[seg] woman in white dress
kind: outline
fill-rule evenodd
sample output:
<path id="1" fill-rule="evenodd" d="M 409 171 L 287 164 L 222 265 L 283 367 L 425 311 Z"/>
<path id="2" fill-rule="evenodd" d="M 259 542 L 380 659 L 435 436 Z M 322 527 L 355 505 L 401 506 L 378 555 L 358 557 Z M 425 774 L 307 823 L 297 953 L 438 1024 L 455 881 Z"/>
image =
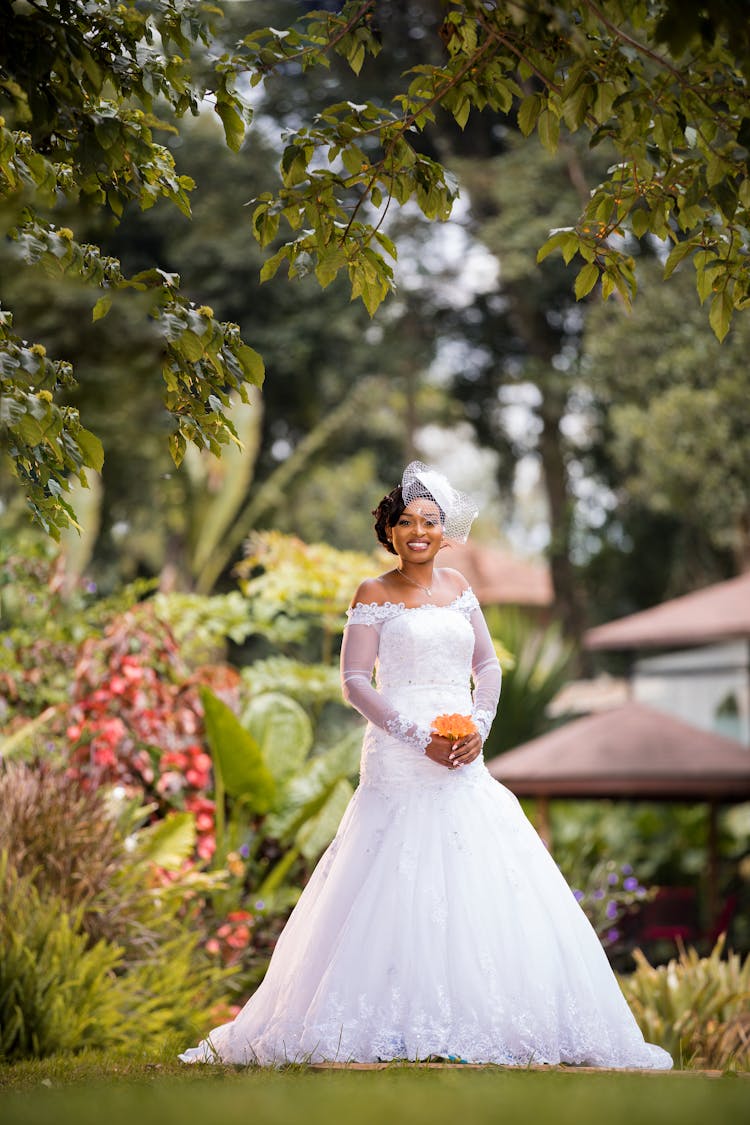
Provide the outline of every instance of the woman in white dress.
<path id="1" fill-rule="evenodd" d="M 500 695 L 501 670 L 477 599 L 457 570 L 434 567 L 437 552 L 452 539 L 464 540 L 477 510 L 438 473 L 415 461 L 375 512 L 377 537 L 397 558 L 397 567 L 359 586 L 348 614 L 341 659 L 344 697 L 368 720 L 362 749 L 360 782 L 333 840 L 310 878 L 276 946 L 264 981 L 233 1022 L 214 1029 L 202 1043 L 179 1056 L 185 1061 L 278 1065 L 288 1062 L 415 1060 L 438 1057 L 515 1066 L 562 1063 L 603 1067 L 668 1069 L 673 1063 L 667 1051 L 645 1042 L 594 932 L 559 871 L 512 794 L 489 775 L 480 756 Z M 471 715 L 476 731 L 451 741 L 432 732 L 434 720 L 445 713 Z"/>

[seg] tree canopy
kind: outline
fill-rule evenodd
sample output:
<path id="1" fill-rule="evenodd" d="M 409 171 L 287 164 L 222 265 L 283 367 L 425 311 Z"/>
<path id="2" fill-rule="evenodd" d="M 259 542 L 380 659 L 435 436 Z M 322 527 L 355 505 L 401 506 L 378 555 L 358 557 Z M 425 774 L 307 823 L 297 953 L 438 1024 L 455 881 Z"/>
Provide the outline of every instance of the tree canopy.
<path id="1" fill-rule="evenodd" d="M 627 239 L 651 234 L 670 248 L 664 270 L 667 278 L 680 262 L 692 256 L 700 301 L 710 296 L 709 318 L 716 336 L 724 338 L 734 310 L 750 305 L 750 180 L 747 163 L 750 146 L 750 27 L 748 4 L 667 0 L 542 0 L 532 5 L 487 0 L 448 0 L 438 31 L 445 51 L 438 65 L 413 65 L 389 106 L 373 101 L 334 103 L 288 136 L 281 159 L 281 189 L 260 201 L 252 222 L 263 245 L 275 239 L 282 216 L 296 234 L 265 263 L 264 276 L 269 276 L 286 260 L 291 274 L 314 270 L 322 286 L 347 268 L 353 291 L 373 313 L 391 286 L 394 249 L 381 226 L 390 201 L 414 200 L 429 219 L 445 218 L 459 188 L 448 169 L 418 150 L 419 136 L 443 109 L 463 128 L 473 112 L 485 110 L 513 117 L 524 136 L 536 132 L 546 148 L 554 152 L 563 133 L 588 132 L 592 147 L 606 140 L 619 157 L 585 204 L 576 225 L 553 231 L 538 252 L 540 259 L 558 249 L 567 261 L 579 260 L 574 292 L 580 300 L 599 282 L 605 299 L 616 291 L 628 305 L 636 291 L 635 265 Z M 356 73 L 380 50 L 379 13 L 388 7 L 373 0 L 348 0 L 337 14 L 314 12 L 293 29 L 265 29 L 244 38 L 241 51 L 225 60 L 238 73 L 250 66 L 254 85 L 279 67 L 328 67 L 332 53 L 342 54 Z"/>
<path id="2" fill-rule="evenodd" d="M 175 116 L 198 111 L 200 99 L 210 94 L 231 146 L 240 147 L 246 116 L 240 98 L 231 89 L 232 75 L 218 66 L 200 83 L 191 64 L 191 52 L 212 40 L 211 22 L 222 15 L 214 6 L 189 0 L 142 0 L 118 4 L 107 0 L 0 0 L 0 233 L 4 236 L 3 267 L 8 270 L 30 267 L 58 277 L 77 278 L 103 291 L 92 307 L 95 320 L 107 314 L 114 290 L 131 289 L 144 294 L 160 338 L 165 405 L 172 419 L 170 446 L 174 460 L 180 462 L 188 440 L 215 451 L 236 436 L 226 411 L 231 395 L 263 380 L 261 357 L 244 343 L 235 324 L 219 323 L 208 305 L 196 306 L 179 293 L 179 278 L 154 267 L 125 277 L 117 260 L 103 255 L 96 245 L 78 242 L 69 223 L 79 211 L 105 210 L 119 217 L 130 202 L 145 209 L 165 198 L 187 214 L 193 181 L 177 172 L 171 152 L 154 138 L 157 131 L 174 131 L 174 126 L 156 115 L 155 108 Z M 43 345 L 26 341 L 14 332 L 11 310 L 0 308 L 0 429 L 14 471 L 24 485 L 33 514 L 45 529 L 55 534 L 75 515 L 65 497 L 75 476 L 85 482 L 86 468 L 101 469 L 103 452 L 99 438 L 81 424 L 77 409 L 60 401 L 76 379 L 69 363 L 48 357 Z"/>
<path id="3" fill-rule="evenodd" d="M 597 287 L 628 305 L 636 292 L 635 245 L 650 236 L 663 256 L 665 276 L 692 258 L 699 300 L 707 301 L 712 330 L 723 339 L 734 311 L 750 304 L 748 149 L 750 145 L 750 24 L 747 4 L 715 0 L 543 0 L 533 5 L 475 0 L 434 0 L 434 17 L 421 31 L 436 42 L 409 41 L 398 48 L 408 65 L 400 85 L 390 72 L 381 89 L 367 74 L 389 60 L 373 61 L 389 39 L 382 33 L 392 13 L 389 0 L 353 0 L 306 14 L 291 27 L 245 30 L 242 17 L 198 0 L 0 0 L 0 210 L 6 263 L 84 280 L 97 289 L 93 317 L 106 315 L 114 290 L 136 290 L 148 306 L 161 341 L 164 400 L 171 419 L 170 450 L 178 463 L 189 440 L 215 451 L 234 436 L 226 410 L 233 395 L 262 380 L 263 362 L 233 324 L 221 324 L 207 305 L 195 305 L 180 293 L 178 277 L 154 267 L 128 277 L 118 261 L 74 237 L 74 206 L 121 216 L 128 205 L 148 208 L 161 198 L 188 212 L 192 180 L 177 171 L 171 151 L 153 138 L 161 130 L 174 130 L 181 115 L 213 105 L 231 148 L 240 149 L 251 115 L 246 91 L 278 76 L 301 86 L 345 61 L 362 96 L 328 104 L 305 120 L 302 100 L 280 139 L 280 187 L 255 199 L 252 232 L 270 254 L 260 274 L 266 280 L 285 263 L 291 276 L 313 274 L 324 288 L 342 272 L 372 315 L 393 286 L 391 205 L 414 201 L 429 220 L 446 218 L 459 190 L 458 180 L 440 160 L 434 124 L 445 113 L 463 130 L 481 113 L 554 151 L 568 133 L 588 133 L 589 145 L 617 153 L 615 161 L 587 199 L 575 224 L 543 234 L 539 259 L 555 251 L 577 266 L 574 294 L 580 300 Z M 64 499 L 71 478 L 101 465 L 102 447 L 64 398 L 75 377 L 69 365 L 15 334 L 10 311 L 0 309 L 0 428 L 36 517 L 53 533 L 74 515 Z"/>

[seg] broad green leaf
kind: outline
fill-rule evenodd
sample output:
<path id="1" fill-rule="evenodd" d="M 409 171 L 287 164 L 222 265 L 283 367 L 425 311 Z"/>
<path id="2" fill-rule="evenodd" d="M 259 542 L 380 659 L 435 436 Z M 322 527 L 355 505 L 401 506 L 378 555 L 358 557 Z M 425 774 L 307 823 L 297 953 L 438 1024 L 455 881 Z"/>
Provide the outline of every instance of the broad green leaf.
<path id="1" fill-rule="evenodd" d="M 296 844 L 302 854 L 310 862 L 314 861 L 330 843 L 334 836 L 353 794 L 352 786 L 346 779 L 340 779 L 331 791 L 325 803 L 316 815 L 309 818 L 302 826 L 296 836 Z"/>
<path id="2" fill-rule="evenodd" d="M 648 212 L 641 208 L 638 208 L 631 213 L 631 224 L 633 232 L 638 238 L 642 238 L 649 230 L 649 217 Z"/>
<path id="3" fill-rule="evenodd" d="M 218 100 L 214 109 L 222 122 L 228 147 L 235 152 L 239 152 L 245 137 L 245 124 L 241 115 L 228 101 Z"/>
<path id="4" fill-rule="evenodd" d="M 260 354 L 249 346 L 242 344 L 237 351 L 237 355 L 243 369 L 245 376 L 256 386 L 260 387 L 263 383 L 265 375 L 265 367 L 264 362 Z"/>
<path id="5" fill-rule="evenodd" d="M 558 118 L 548 109 L 544 109 L 539 117 L 538 124 L 538 131 L 540 140 L 545 149 L 550 152 L 555 153 L 558 145 L 560 124 Z"/>
<path id="6" fill-rule="evenodd" d="M 95 322 L 106 316 L 110 309 L 112 304 L 112 300 L 111 296 L 103 296 L 97 300 L 94 306 L 92 314 L 92 320 Z"/>
<path id="7" fill-rule="evenodd" d="M 274 812 L 269 822 L 269 830 L 280 837 L 297 830 L 310 816 L 316 813 L 335 784 L 341 779 L 350 779 L 356 775 L 361 751 L 362 731 L 358 726 L 336 745 L 321 753 L 313 755 L 297 772 L 288 778 L 278 812 Z"/>
<path id="8" fill-rule="evenodd" d="M 365 58 L 365 44 L 359 43 L 348 57 L 348 61 L 351 68 L 355 74 L 359 74 Z"/>
<path id="9" fill-rule="evenodd" d="M 176 342 L 178 348 L 190 362 L 196 362 L 203 357 L 205 350 L 204 344 L 200 338 L 194 333 L 188 330 L 181 334 Z"/>
<path id="10" fill-rule="evenodd" d="M 266 260 L 260 271 L 259 278 L 262 283 L 273 278 L 284 260 L 291 260 L 291 250 L 288 244 L 281 247 L 276 253 Z"/>
<path id="11" fill-rule="evenodd" d="M 76 439 L 85 456 L 85 464 L 93 468 L 98 472 L 102 471 L 104 460 L 104 452 L 102 444 L 100 440 L 96 435 L 84 428 L 80 428 L 76 436 Z"/>
<path id="12" fill-rule="evenodd" d="M 729 329 L 733 312 L 733 301 L 726 287 L 714 295 L 709 313 L 709 323 L 717 338 L 721 342 L 725 337 Z"/>
<path id="13" fill-rule="evenodd" d="M 543 102 L 541 96 L 537 94 L 531 94 L 524 98 L 519 108 L 518 115 L 518 124 L 521 131 L 525 136 L 529 136 L 535 127 L 541 111 Z"/>
<path id="14" fill-rule="evenodd" d="M 669 278 L 678 264 L 682 261 L 695 249 L 695 244 L 691 239 L 677 242 L 670 252 L 665 263 L 663 276 L 665 280 Z"/>
<path id="15" fill-rule="evenodd" d="M 259 748 L 270 771 L 277 782 L 282 782 L 291 774 L 295 773 L 305 760 L 313 742 L 312 726 L 306 711 L 292 698 L 276 692 L 269 692 L 255 698 L 243 712 L 241 718 L 243 726 L 250 732 Z"/>
<path id="16" fill-rule="evenodd" d="M 464 128 L 468 120 L 471 108 L 471 101 L 467 98 L 463 98 L 456 106 L 453 110 L 453 116 L 460 128 Z"/>
<path id="17" fill-rule="evenodd" d="M 576 277 L 575 286 L 575 291 L 576 299 L 579 300 L 588 294 L 594 287 L 599 277 L 599 268 L 593 263 L 589 263 L 583 267 Z"/>
<path id="18" fill-rule="evenodd" d="M 233 797 L 242 797 L 250 811 L 260 814 L 267 813 L 273 806 L 276 795 L 276 787 L 273 776 L 268 768 L 258 743 L 242 725 L 232 710 L 208 689 L 204 687 L 201 692 L 207 741 L 211 751 L 215 768 L 220 775 L 227 794 Z"/>

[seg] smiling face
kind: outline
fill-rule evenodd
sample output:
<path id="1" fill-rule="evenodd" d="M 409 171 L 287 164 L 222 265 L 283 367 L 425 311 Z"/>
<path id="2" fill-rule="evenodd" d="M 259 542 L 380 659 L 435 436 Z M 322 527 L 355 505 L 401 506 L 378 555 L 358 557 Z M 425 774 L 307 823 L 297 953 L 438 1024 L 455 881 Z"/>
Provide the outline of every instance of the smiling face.
<path id="1" fill-rule="evenodd" d="M 392 543 L 397 554 L 404 562 L 417 563 L 433 559 L 443 543 L 443 529 L 440 509 L 435 502 L 427 499 L 416 499 L 407 505 L 394 526 L 389 529 Z"/>

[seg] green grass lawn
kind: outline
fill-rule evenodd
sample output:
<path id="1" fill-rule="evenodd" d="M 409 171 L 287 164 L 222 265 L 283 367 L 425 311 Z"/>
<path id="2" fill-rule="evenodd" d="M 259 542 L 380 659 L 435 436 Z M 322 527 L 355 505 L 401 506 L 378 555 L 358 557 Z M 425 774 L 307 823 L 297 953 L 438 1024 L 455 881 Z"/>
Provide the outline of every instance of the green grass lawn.
<path id="1" fill-rule="evenodd" d="M 282 1071 L 248 1070 L 195 1066 L 186 1068 L 169 1061 L 153 1062 L 106 1059 L 94 1055 L 0 1066 L 0 1122 L 4 1125 L 243 1125 L 287 1125 L 298 1120 L 308 1125 L 331 1125 L 352 1122 L 358 1125 L 482 1125 L 493 1121 L 505 1125 L 719 1125 L 738 1125 L 750 1119 L 750 1080 L 737 1077 L 710 1078 L 692 1071 L 657 1074 L 578 1073 L 573 1070 L 430 1069 L 396 1066 L 380 1071 L 321 1071 L 298 1067 Z"/>

